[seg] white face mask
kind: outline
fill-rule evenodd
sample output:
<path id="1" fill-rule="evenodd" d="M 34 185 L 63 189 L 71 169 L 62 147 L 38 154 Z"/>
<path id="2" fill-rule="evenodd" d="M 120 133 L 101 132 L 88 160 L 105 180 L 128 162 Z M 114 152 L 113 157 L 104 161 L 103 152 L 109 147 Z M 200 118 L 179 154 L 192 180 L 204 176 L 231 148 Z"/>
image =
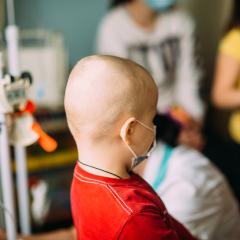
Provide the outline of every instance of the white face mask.
<path id="1" fill-rule="evenodd" d="M 153 151 L 156 145 L 156 127 L 155 125 L 153 129 L 148 126 L 137 120 L 137 122 L 145 128 L 153 133 L 154 133 L 154 138 L 153 142 L 148 151 L 146 155 L 142 155 L 138 156 L 137 155 L 131 147 L 126 143 L 125 143 L 129 150 L 133 155 L 134 156 L 132 160 L 132 164 L 131 169 L 135 168 L 138 165 L 143 161 L 149 157 Z"/>

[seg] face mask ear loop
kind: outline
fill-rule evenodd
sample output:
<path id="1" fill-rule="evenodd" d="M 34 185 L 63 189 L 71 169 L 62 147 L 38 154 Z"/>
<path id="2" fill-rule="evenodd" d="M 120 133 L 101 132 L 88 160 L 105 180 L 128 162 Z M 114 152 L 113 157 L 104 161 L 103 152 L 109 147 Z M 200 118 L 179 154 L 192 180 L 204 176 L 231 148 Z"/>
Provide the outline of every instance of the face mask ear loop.
<path id="1" fill-rule="evenodd" d="M 131 147 L 124 141 L 124 142 L 126 146 L 132 154 L 134 157 L 131 158 L 132 162 L 131 167 L 131 169 L 133 169 L 135 162 L 135 161 L 138 157 Z"/>
<path id="2" fill-rule="evenodd" d="M 126 143 L 125 143 L 129 150 L 132 154 L 134 157 L 135 158 L 137 158 L 137 155 L 136 154 L 130 146 Z"/>
<path id="3" fill-rule="evenodd" d="M 154 151 L 156 147 L 157 143 L 156 138 L 155 138 L 152 146 L 150 151 L 148 152 L 147 156 L 150 157 L 150 156 Z"/>
<path id="4" fill-rule="evenodd" d="M 146 125 L 140 121 L 136 120 L 138 123 L 150 131 L 154 133 L 155 133 L 155 127 L 154 125 L 154 129 L 153 129 L 150 127 Z"/>
<path id="5" fill-rule="evenodd" d="M 136 153 L 133 151 L 133 150 L 128 144 L 125 140 L 124 136 L 124 132 L 126 131 L 127 126 L 127 122 L 123 125 L 125 126 L 122 126 L 120 133 L 120 135 L 124 143 L 127 147 L 134 157 L 130 160 L 132 160 L 132 166 L 134 165 L 134 161 L 137 157 Z"/>
<path id="6" fill-rule="evenodd" d="M 120 132 L 120 136 L 121 136 L 123 141 L 127 147 L 134 157 L 132 159 L 132 163 L 131 168 L 132 170 L 134 166 L 135 168 L 135 163 L 136 159 L 141 158 L 140 162 L 149 157 L 152 151 L 150 151 L 147 155 L 138 157 L 131 147 L 128 145 L 124 138 L 123 134 L 125 129 L 126 129 L 126 125 L 124 125 L 121 130 Z M 156 128 L 155 124 L 153 129 L 150 127 L 146 125 L 140 121 L 136 120 L 136 122 L 137 122 L 144 127 L 150 131 L 154 133 L 154 141 L 153 148 L 156 144 Z"/>

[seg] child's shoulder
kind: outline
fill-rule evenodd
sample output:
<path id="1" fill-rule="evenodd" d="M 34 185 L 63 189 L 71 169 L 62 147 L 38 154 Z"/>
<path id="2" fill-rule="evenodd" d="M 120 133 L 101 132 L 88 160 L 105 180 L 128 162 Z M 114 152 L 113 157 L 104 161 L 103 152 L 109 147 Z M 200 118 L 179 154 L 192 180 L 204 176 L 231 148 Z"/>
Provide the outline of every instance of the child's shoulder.
<path id="1" fill-rule="evenodd" d="M 164 208 L 160 199 L 156 193 L 152 189 L 148 183 L 138 175 L 133 173 L 129 179 L 114 179 L 102 177 L 98 177 L 91 174 L 85 172 L 77 166 L 74 173 L 74 180 L 72 186 L 72 197 L 76 198 L 76 202 L 81 203 L 81 206 L 84 206 L 90 208 L 94 211 L 100 209 L 104 212 L 110 209 L 117 214 L 129 216 L 130 215 L 150 209 L 157 208 L 161 207 Z M 95 201 L 90 201 L 91 198 Z"/>
<path id="2" fill-rule="evenodd" d="M 163 213 L 165 211 L 165 207 L 162 202 L 158 195 L 157 195 L 146 181 L 139 176 L 135 174 L 133 174 L 133 178 L 135 178 L 135 181 L 126 185 L 119 185 L 113 186 L 114 191 L 115 193 L 123 203 L 127 206 L 131 213 L 131 214 L 135 214 L 143 212 L 151 211 L 154 209 L 162 209 Z"/>
<path id="3" fill-rule="evenodd" d="M 75 221 L 81 222 L 80 228 L 85 230 L 83 231 L 92 232 L 92 225 L 98 226 L 98 228 L 108 228 L 107 236 L 113 237 L 109 239 L 115 239 L 114 236 L 119 233 L 126 224 L 136 216 L 147 218 L 153 212 L 160 214 L 162 209 L 163 215 L 166 210 L 160 199 L 152 189 L 142 178 L 135 174 L 134 174 L 128 179 L 114 179 L 96 176 L 85 172 L 78 167 L 75 170 L 71 191 L 71 199 L 72 211 Z"/>

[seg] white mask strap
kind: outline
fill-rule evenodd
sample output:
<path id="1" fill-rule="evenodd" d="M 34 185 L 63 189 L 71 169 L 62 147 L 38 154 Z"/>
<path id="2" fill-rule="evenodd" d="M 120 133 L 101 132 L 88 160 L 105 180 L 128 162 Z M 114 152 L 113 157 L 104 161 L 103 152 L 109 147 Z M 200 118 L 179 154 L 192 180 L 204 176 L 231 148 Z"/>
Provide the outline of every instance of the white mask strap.
<path id="1" fill-rule="evenodd" d="M 155 133 L 155 129 L 156 127 L 155 124 L 153 129 L 145 124 L 138 120 L 136 120 L 138 123 L 150 131 L 154 133 Z"/>

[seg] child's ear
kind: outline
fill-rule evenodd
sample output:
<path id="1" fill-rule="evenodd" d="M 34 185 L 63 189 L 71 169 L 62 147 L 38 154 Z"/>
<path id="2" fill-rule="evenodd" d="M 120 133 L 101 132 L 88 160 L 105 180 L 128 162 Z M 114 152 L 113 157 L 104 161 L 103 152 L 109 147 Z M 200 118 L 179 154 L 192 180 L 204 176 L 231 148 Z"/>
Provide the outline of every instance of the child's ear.
<path id="1" fill-rule="evenodd" d="M 133 133 L 133 127 L 136 122 L 136 119 L 134 117 L 130 117 L 132 118 L 127 119 L 123 125 L 120 131 L 120 135 L 122 139 L 125 143 L 129 145 L 131 141 L 131 137 Z"/>

